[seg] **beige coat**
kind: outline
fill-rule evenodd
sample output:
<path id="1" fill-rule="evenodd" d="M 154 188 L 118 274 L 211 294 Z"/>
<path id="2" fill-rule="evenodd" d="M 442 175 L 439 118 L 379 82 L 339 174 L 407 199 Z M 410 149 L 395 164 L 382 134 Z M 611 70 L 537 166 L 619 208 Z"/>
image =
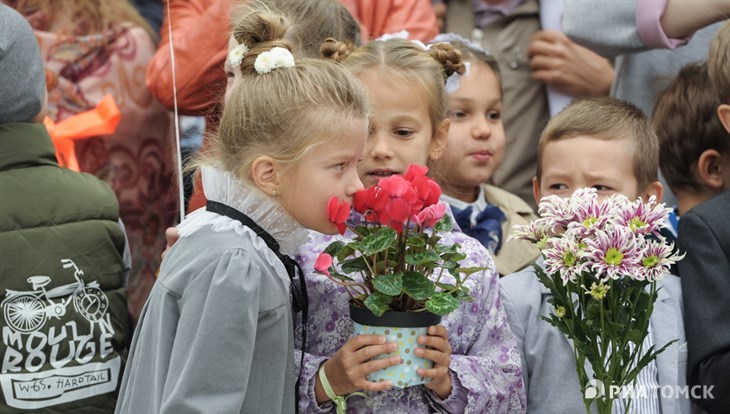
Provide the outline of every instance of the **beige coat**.
<path id="1" fill-rule="evenodd" d="M 491 185 L 483 184 L 485 195 L 488 202 L 499 207 L 506 216 L 506 220 L 502 225 L 503 241 L 501 249 L 494 259 L 497 270 L 501 276 L 521 270 L 535 261 L 540 253 L 536 246 L 526 241 L 518 240 L 507 240 L 512 231 L 513 225 L 524 225 L 537 218 L 531 207 L 515 195 Z"/>

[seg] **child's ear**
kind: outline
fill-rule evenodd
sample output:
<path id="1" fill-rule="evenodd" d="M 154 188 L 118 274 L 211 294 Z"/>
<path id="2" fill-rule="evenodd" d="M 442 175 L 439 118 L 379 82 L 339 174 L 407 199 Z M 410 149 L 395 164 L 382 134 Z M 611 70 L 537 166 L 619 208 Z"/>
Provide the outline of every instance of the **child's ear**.
<path id="1" fill-rule="evenodd" d="M 713 149 L 702 151 L 697 163 L 697 175 L 701 183 L 714 190 L 722 191 L 727 183 L 724 182 L 723 167 L 723 157 L 719 152 Z M 730 105 L 728 105 L 728 112 L 730 116 Z"/>
<path id="2" fill-rule="evenodd" d="M 253 161 L 251 168 L 252 179 L 255 185 L 264 193 L 273 196 L 277 194 L 274 192 L 279 190 L 280 184 L 279 180 L 280 164 L 272 158 L 267 156 L 260 156 Z"/>
<path id="3" fill-rule="evenodd" d="M 730 104 L 721 104 L 717 110 L 717 115 L 725 129 L 730 134 Z"/>
<path id="4" fill-rule="evenodd" d="M 532 180 L 533 194 L 536 204 L 539 205 L 541 199 L 540 188 L 540 184 L 538 179 L 537 176 L 533 176 Z"/>
<path id="5" fill-rule="evenodd" d="M 644 189 L 640 195 L 645 202 L 649 200 L 652 195 L 656 198 L 656 202 L 658 203 L 662 202 L 663 196 L 663 184 L 659 181 L 653 181 Z"/>
<path id="6" fill-rule="evenodd" d="M 436 160 L 440 158 L 445 150 L 448 139 L 448 133 L 450 126 L 451 121 L 449 119 L 445 119 L 438 125 L 435 131 L 430 144 L 429 149 L 429 160 Z"/>

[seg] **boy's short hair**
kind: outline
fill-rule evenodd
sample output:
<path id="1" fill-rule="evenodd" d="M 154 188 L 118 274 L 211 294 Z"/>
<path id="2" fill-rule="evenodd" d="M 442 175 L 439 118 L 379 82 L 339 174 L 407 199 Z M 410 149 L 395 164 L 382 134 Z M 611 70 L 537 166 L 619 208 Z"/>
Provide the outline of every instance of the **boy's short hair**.
<path id="1" fill-rule="evenodd" d="M 724 128 L 716 114 L 716 110 L 720 103 L 718 97 L 712 92 L 714 88 L 708 76 L 708 67 L 706 63 L 693 63 L 683 67 L 673 82 L 657 96 L 652 119 L 660 144 L 660 168 L 667 183 L 672 190 L 680 189 L 692 191 L 700 190 L 702 185 L 691 172 L 696 165 L 700 156 L 705 150 L 714 149 L 722 154 L 730 150 L 730 135 Z"/>
<path id="2" fill-rule="evenodd" d="M 659 155 L 658 140 L 655 132 L 645 115 L 639 108 L 632 104 L 612 97 L 599 97 L 577 99 L 567 106 L 550 120 L 541 135 L 538 146 L 537 171 L 537 180 L 541 180 L 542 168 L 542 160 L 545 147 L 550 142 L 582 136 L 605 140 L 621 140 L 632 147 L 632 157 L 633 173 L 637 180 L 639 189 L 643 189 L 651 183 L 658 180 L 658 161 Z"/>
<path id="3" fill-rule="evenodd" d="M 730 104 L 730 18 L 726 22 L 715 35 L 710 47 L 708 61 L 708 72 L 710 77 L 719 96 L 721 104 Z"/>

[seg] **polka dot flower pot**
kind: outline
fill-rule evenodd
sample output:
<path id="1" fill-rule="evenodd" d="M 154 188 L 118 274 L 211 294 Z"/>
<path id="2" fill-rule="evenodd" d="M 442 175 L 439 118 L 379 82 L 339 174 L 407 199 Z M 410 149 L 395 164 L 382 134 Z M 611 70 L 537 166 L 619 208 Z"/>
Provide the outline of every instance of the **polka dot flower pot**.
<path id="1" fill-rule="evenodd" d="M 354 335 L 368 334 L 381 335 L 385 336 L 389 342 L 396 342 L 398 346 L 397 350 L 390 354 L 377 356 L 376 359 L 394 356 L 400 356 L 403 363 L 369 374 L 368 379 L 375 382 L 389 379 L 396 387 L 403 388 L 427 383 L 429 379 L 421 377 L 416 373 L 419 368 L 432 369 L 433 361 L 417 357 L 414 353 L 415 347 L 423 347 L 417 343 L 418 336 L 427 334 L 427 328 L 440 323 L 441 317 L 428 312 L 387 312 L 379 317 L 372 314 L 369 310 L 350 305 L 350 314 L 354 327 Z"/>

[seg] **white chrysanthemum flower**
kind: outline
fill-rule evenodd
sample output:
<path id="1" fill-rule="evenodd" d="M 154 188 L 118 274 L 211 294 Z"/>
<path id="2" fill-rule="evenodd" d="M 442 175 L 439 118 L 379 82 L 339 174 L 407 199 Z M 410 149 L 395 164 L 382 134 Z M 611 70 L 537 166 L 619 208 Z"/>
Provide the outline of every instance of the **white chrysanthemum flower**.
<path id="1" fill-rule="evenodd" d="M 270 50 L 262 53 L 257 57 L 254 64 L 254 68 L 258 74 L 265 74 L 271 72 L 271 70 L 279 68 L 290 68 L 295 66 L 294 57 L 290 51 L 281 47 L 275 47 Z"/>
<path id="2" fill-rule="evenodd" d="M 244 59 L 245 55 L 250 49 L 244 44 L 240 44 L 230 51 L 228 56 L 229 62 L 232 66 L 236 67 L 241 65 L 243 59 Z"/>

